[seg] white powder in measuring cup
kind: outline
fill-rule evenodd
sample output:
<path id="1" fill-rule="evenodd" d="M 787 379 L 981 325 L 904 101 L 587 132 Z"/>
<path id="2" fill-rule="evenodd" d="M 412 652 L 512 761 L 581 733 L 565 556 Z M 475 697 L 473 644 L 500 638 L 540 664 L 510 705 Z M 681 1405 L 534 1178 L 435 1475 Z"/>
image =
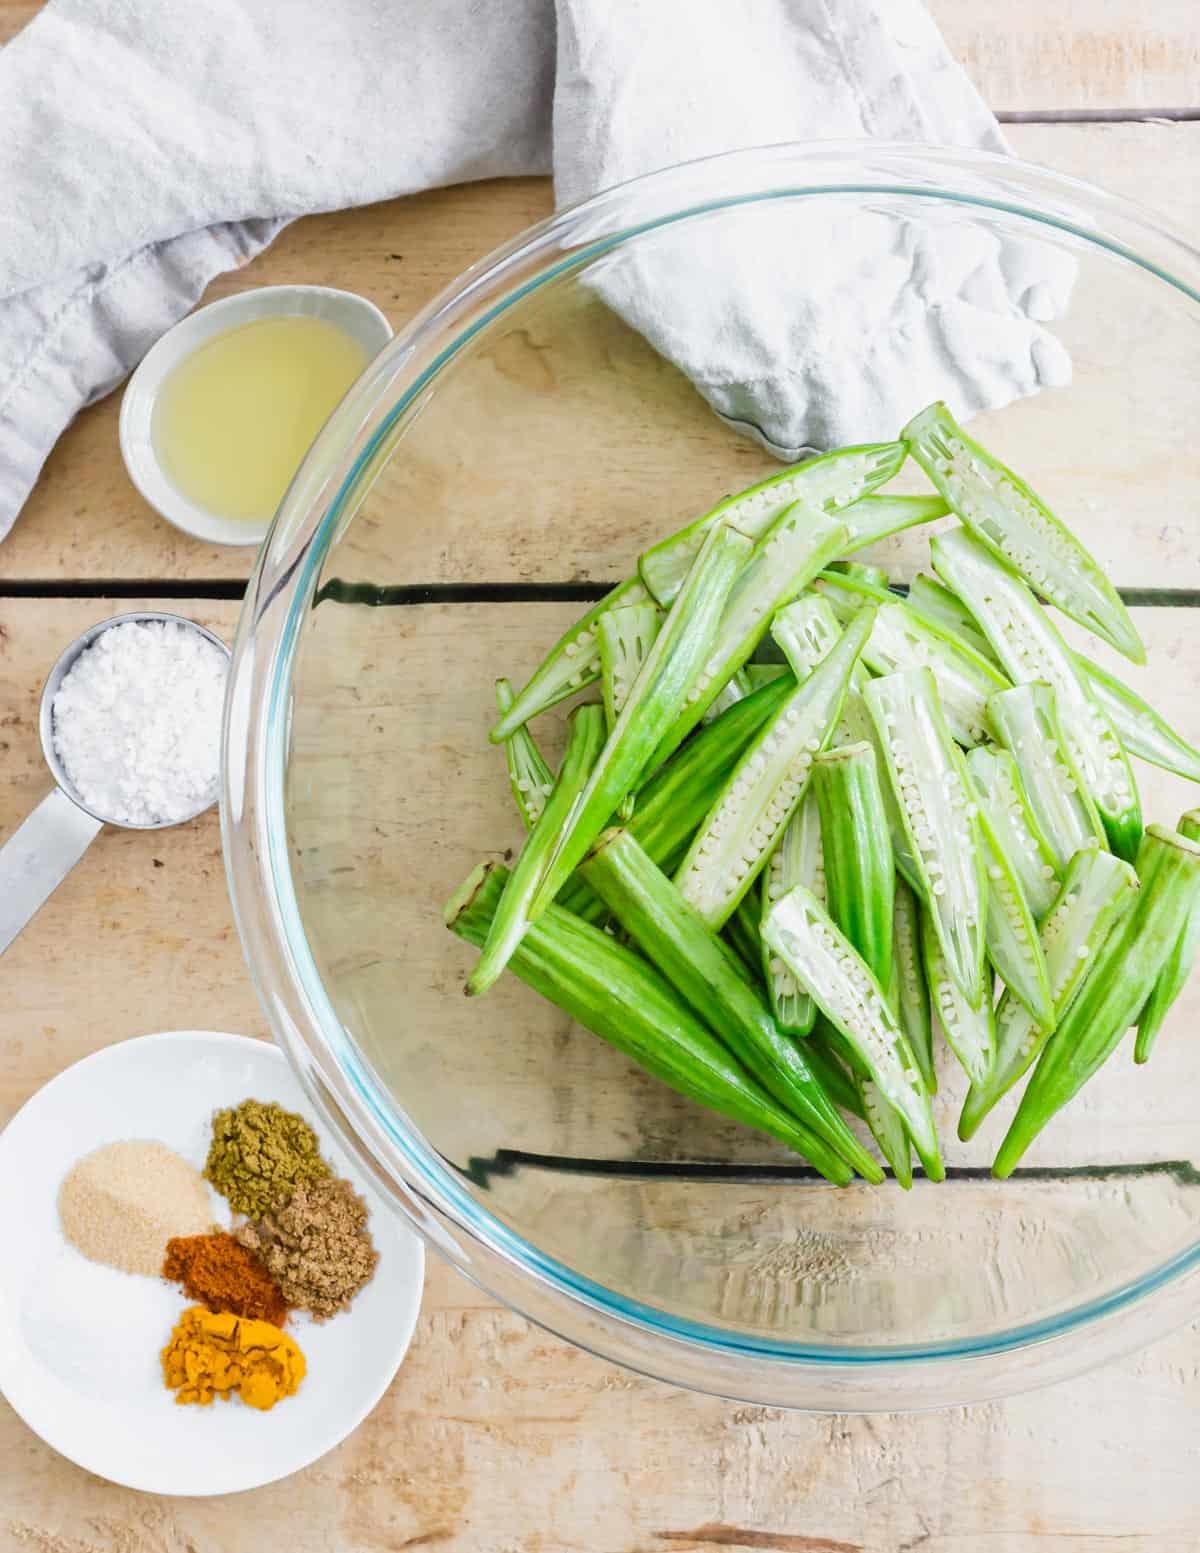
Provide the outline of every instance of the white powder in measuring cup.
<path id="1" fill-rule="evenodd" d="M 60 684 L 52 703 L 53 744 L 67 775 L 85 805 L 98 816 L 126 825 L 173 823 L 189 818 L 213 801 L 217 793 L 222 709 L 227 671 L 227 657 L 200 632 L 175 622 L 133 621 L 107 628 L 77 659 Z"/>

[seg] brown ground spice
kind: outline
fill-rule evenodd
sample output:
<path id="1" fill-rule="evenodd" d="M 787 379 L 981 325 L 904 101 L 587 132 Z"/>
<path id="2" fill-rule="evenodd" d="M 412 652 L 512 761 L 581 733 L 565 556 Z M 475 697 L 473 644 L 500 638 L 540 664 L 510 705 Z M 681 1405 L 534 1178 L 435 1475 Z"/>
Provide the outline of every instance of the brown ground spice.
<path id="1" fill-rule="evenodd" d="M 257 1257 L 227 1232 L 208 1235 L 172 1238 L 167 1244 L 162 1273 L 167 1279 L 181 1283 L 190 1299 L 214 1312 L 231 1314 L 282 1326 L 289 1308 L 280 1290 Z"/>
<path id="2" fill-rule="evenodd" d="M 309 1310 L 320 1321 L 344 1309 L 373 1275 L 379 1258 L 367 1227 L 369 1209 L 348 1180 L 328 1178 L 298 1185 L 287 1204 L 256 1223 L 244 1224 L 235 1233 L 240 1244 L 259 1257 L 290 1306 Z"/>

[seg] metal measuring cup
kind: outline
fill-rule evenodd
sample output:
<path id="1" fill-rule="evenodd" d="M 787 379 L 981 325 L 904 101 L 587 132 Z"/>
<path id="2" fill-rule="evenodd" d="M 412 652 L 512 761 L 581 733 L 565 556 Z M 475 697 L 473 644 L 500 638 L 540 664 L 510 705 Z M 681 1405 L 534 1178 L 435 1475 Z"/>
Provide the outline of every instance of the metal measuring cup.
<path id="1" fill-rule="evenodd" d="M 214 644 L 228 661 L 229 649 L 217 636 L 195 622 L 175 614 L 153 611 L 136 611 L 113 617 L 88 628 L 62 653 L 50 673 L 42 691 L 39 724 L 43 754 L 56 785 L 0 849 L 0 955 L 4 952 L 79 860 L 106 823 L 128 829 L 153 830 L 188 822 L 212 806 L 216 796 L 179 820 L 131 825 L 88 808 L 67 774 L 53 744 L 53 703 L 63 679 L 82 652 L 88 649 L 107 629 L 129 622 L 160 622 L 178 625 L 195 632 Z"/>

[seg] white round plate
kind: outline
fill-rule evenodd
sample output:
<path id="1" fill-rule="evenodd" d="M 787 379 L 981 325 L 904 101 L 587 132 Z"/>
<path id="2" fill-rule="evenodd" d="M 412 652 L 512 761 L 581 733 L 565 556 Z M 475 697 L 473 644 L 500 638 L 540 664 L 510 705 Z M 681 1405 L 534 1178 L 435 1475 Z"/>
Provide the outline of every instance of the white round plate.
<path id="1" fill-rule="evenodd" d="M 424 1273 L 423 1244 L 379 1199 L 315 1120 L 281 1052 L 270 1044 L 239 1036 L 193 1030 L 129 1039 L 80 1061 L 36 1092 L 0 1135 L 0 1219 L 7 1232 L 0 1282 L 0 1389 L 23 1420 L 54 1449 L 92 1473 L 134 1489 L 170 1495 L 213 1495 L 249 1489 L 277 1480 L 309 1464 L 341 1442 L 377 1404 L 407 1351 L 419 1309 Z M 296 1394 L 262 1414 L 234 1399 L 207 1407 L 178 1405 L 163 1384 L 159 1354 L 187 1300 L 179 1286 L 93 1264 L 66 1242 L 57 1217 L 57 1193 L 63 1177 L 80 1155 L 121 1138 L 159 1140 L 202 1169 L 214 1111 L 250 1097 L 275 1102 L 305 1115 L 317 1131 L 325 1157 L 336 1172 L 349 1177 L 371 1207 L 370 1228 L 381 1257 L 374 1277 L 348 1310 L 322 1325 L 294 1315 L 287 1326 L 305 1354 L 309 1371 Z M 229 1224 L 228 1204 L 213 1194 L 214 1222 Z"/>

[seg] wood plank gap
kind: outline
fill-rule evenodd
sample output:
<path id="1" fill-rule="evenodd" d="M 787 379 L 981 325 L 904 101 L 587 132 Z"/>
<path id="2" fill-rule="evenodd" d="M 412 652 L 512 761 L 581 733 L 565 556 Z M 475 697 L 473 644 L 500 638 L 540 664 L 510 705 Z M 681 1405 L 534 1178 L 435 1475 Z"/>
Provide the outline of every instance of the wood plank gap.
<path id="1" fill-rule="evenodd" d="M 0 599 L 52 599 L 56 598 L 79 599 L 190 599 L 240 602 L 246 590 L 247 581 L 238 579 L 170 579 L 106 579 L 92 580 L 25 579 L 0 581 Z"/>
<path id="2" fill-rule="evenodd" d="M 1171 122 L 1200 122 L 1200 107 L 1194 108 L 1126 108 L 1060 109 L 997 111 L 995 116 L 1003 124 L 1101 124 Z"/>

